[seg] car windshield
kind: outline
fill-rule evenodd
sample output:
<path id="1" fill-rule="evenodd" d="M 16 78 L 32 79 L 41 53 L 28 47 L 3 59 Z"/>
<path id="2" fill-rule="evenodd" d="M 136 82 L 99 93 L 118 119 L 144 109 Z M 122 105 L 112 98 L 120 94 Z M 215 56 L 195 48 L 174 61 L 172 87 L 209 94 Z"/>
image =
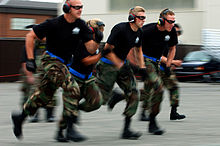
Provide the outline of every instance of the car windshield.
<path id="1" fill-rule="evenodd" d="M 194 51 L 196 52 L 191 52 L 184 57 L 184 61 L 188 62 L 189 61 L 196 61 L 207 62 L 211 60 L 211 56 L 210 56 L 204 52 L 200 51 Z"/>

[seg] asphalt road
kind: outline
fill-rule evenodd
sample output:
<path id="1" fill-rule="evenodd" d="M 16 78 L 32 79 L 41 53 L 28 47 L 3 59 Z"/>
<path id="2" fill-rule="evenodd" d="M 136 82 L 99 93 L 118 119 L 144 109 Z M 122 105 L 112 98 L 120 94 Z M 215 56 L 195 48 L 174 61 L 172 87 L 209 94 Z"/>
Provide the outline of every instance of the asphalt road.
<path id="1" fill-rule="evenodd" d="M 194 83 L 180 83 L 181 100 L 179 109 L 178 107 L 178 112 L 187 116 L 186 119 L 177 121 L 170 121 L 169 116 L 170 110 L 168 96 L 168 92 L 165 92 L 164 100 L 161 107 L 161 112 L 157 119 L 160 127 L 166 130 L 165 134 L 161 136 L 152 135 L 147 132 L 148 122 L 141 122 L 138 120 L 140 111 L 134 116 L 132 124 L 132 129 L 143 133 L 142 137 L 138 140 L 124 140 L 119 138 L 123 127 L 123 118 L 122 113 L 125 106 L 125 102 L 119 103 L 112 112 L 108 111 L 106 106 L 101 107 L 99 110 L 91 113 L 87 113 L 81 112 L 80 117 L 80 125 L 77 127 L 80 132 L 89 138 L 87 141 L 79 143 L 72 142 L 66 143 L 57 143 L 54 139 L 55 133 L 57 129 L 57 123 L 45 123 L 44 116 L 45 113 L 43 109 L 40 110 L 41 120 L 39 123 L 32 123 L 26 122 L 23 129 L 24 136 L 23 140 L 20 141 L 16 139 L 12 132 L 12 125 L 10 117 L 12 110 L 17 110 L 20 108 L 18 104 L 22 95 L 19 90 L 20 83 L 0 83 L 0 146 L 62 146 L 74 145 L 81 146 L 79 145 L 88 146 L 169 146 L 220 146 L 220 84 Z M 62 110 L 61 91 L 59 91 L 57 95 L 59 100 L 59 104 L 56 111 L 56 117 L 58 120 Z M 139 83 L 139 87 L 143 86 Z"/>

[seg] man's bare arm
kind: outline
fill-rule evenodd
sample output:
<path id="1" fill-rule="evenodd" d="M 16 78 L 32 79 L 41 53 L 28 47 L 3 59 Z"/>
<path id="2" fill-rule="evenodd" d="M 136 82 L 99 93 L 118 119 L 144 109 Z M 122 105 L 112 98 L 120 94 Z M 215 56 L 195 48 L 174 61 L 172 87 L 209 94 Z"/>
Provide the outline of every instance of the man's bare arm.
<path id="1" fill-rule="evenodd" d="M 99 54 L 91 56 L 88 56 L 82 59 L 82 63 L 87 66 L 93 64 L 97 63 L 101 57 L 101 53 L 99 53 Z"/>
<path id="2" fill-rule="evenodd" d="M 182 60 L 172 60 L 171 64 L 175 65 L 176 66 L 181 66 L 182 62 Z M 161 57 L 161 62 L 165 64 L 167 63 L 167 58 L 164 56 Z"/>
<path id="3" fill-rule="evenodd" d="M 138 51 L 136 51 L 137 53 L 138 63 L 140 68 L 145 68 L 145 66 L 143 54 L 142 47 L 138 47 L 137 49 L 137 47 L 134 49 Z"/>
<path id="4" fill-rule="evenodd" d="M 138 62 L 136 50 L 135 48 L 132 48 L 129 52 L 127 56 L 127 58 L 131 64 L 138 66 Z"/>
<path id="5" fill-rule="evenodd" d="M 84 44 L 86 46 L 87 50 L 90 54 L 94 54 L 98 48 L 99 47 L 99 43 L 97 43 L 93 40 L 91 40 L 87 42 Z"/>
<path id="6" fill-rule="evenodd" d="M 173 59 L 174 59 L 176 51 L 176 46 L 171 46 L 173 47 L 170 47 L 167 59 L 166 66 L 169 67 L 170 67 Z"/>
<path id="7" fill-rule="evenodd" d="M 30 59 L 34 59 L 34 42 L 37 37 L 33 30 L 31 30 L 26 36 L 26 40 L 25 44 L 26 46 L 27 58 Z"/>

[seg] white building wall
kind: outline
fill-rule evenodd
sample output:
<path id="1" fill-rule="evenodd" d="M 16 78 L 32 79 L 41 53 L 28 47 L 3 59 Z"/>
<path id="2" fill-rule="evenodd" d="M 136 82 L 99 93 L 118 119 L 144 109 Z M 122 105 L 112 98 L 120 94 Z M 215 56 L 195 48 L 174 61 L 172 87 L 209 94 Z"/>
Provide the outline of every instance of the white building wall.
<path id="1" fill-rule="evenodd" d="M 220 29 L 220 17 L 219 19 L 220 15 L 220 0 L 206 0 L 206 7 L 205 18 L 206 16 L 205 20 L 207 21 L 204 21 L 204 28 L 215 29 Z"/>
<path id="2" fill-rule="evenodd" d="M 109 1 L 107 0 L 82 0 L 84 6 L 83 10 L 83 14 L 87 15 L 88 14 L 103 14 L 108 13 L 109 9 Z M 62 8 L 63 3 L 65 2 L 67 0 L 63 0 L 63 1 L 64 2 L 58 6 L 58 14 L 62 14 L 63 13 Z"/>
<path id="3" fill-rule="evenodd" d="M 87 15 L 88 13 L 88 15 L 91 14 L 89 15 L 94 14 L 103 14 L 108 13 L 109 9 L 109 1 L 107 0 L 82 0 L 84 5 L 84 9 L 83 14 Z"/>

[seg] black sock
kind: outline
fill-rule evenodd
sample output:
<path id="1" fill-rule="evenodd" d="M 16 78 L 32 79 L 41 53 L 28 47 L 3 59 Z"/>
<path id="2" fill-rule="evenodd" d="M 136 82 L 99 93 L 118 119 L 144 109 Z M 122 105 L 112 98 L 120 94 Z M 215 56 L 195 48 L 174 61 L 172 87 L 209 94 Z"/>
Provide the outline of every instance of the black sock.
<path id="1" fill-rule="evenodd" d="M 131 117 L 125 117 L 125 123 L 124 130 L 128 130 L 130 126 L 131 121 Z"/>
<path id="2" fill-rule="evenodd" d="M 28 115 L 25 113 L 24 109 L 21 114 L 21 119 L 23 122 Z"/>
<path id="3" fill-rule="evenodd" d="M 156 115 L 152 114 L 149 115 L 150 120 L 150 124 L 152 122 L 155 122 L 155 119 Z"/>

